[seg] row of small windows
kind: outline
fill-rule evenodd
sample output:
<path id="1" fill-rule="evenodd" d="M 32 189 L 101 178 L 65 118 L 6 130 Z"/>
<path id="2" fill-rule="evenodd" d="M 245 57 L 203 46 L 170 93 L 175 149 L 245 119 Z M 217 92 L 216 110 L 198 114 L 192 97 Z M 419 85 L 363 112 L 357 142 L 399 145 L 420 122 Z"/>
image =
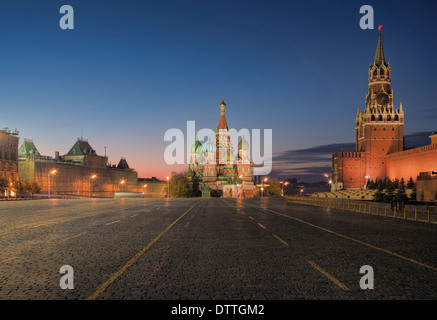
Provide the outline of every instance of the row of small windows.
<path id="1" fill-rule="evenodd" d="M 391 115 L 387 115 L 386 120 L 387 121 L 392 121 L 392 119 Z M 393 119 L 395 121 L 399 121 L 399 116 L 396 114 Z M 382 115 L 379 115 L 377 121 L 383 121 L 383 119 Z M 375 115 L 372 115 L 371 117 L 371 121 L 376 121 L 376 119 Z"/>
<path id="2" fill-rule="evenodd" d="M 17 154 L 14 152 L 8 152 L 6 149 L 5 151 L 1 150 L 0 151 L 0 159 L 9 160 L 17 161 Z"/>
<path id="3" fill-rule="evenodd" d="M 378 69 L 380 74 L 380 75 L 384 75 L 385 73 L 389 76 L 390 76 L 390 72 L 388 70 L 384 70 L 382 67 L 381 69 L 375 68 L 374 72 L 373 73 L 374 76 L 377 76 L 378 72 Z"/>

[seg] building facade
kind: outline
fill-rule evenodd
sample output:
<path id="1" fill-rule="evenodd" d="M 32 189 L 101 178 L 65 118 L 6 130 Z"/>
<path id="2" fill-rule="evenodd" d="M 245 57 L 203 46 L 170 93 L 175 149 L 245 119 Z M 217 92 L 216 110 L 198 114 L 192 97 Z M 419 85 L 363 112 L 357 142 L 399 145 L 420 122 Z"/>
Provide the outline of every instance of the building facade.
<path id="1" fill-rule="evenodd" d="M 66 155 L 60 156 L 59 152 L 55 152 L 55 157 L 45 156 L 41 155 L 32 140 L 25 139 L 18 151 L 18 170 L 20 180 L 33 180 L 38 183 L 41 188 L 41 193 L 53 195 L 71 195 L 89 197 L 113 197 L 117 193 L 139 193 L 143 191 L 139 185 L 137 172 L 129 167 L 126 159 L 122 158 L 117 166 L 109 164 L 106 156 L 99 156 L 96 152 L 85 139 L 78 139 Z"/>
<path id="2" fill-rule="evenodd" d="M 18 179 L 18 143 L 19 145 L 18 131 L 13 131 L 6 128 L 0 131 L 0 178 L 6 179 L 9 185 L 13 182 Z M 11 196 L 11 190 L 7 190 L 3 196 Z"/>
<path id="3" fill-rule="evenodd" d="M 188 177 L 191 179 L 198 178 L 202 194 L 202 196 L 210 196 L 214 190 L 219 193 L 224 197 L 253 197 L 257 196 L 257 189 L 253 182 L 251 163 L 249 156 L 250 147 L 243 134 L 238 144 L 237 156 L 235 153 L 231 139 L 231 134 L 228 127 L 225 115 L 226 103 L 222 100 L 220 107 L 221 112 L 219 122 L 215 134 L 215 138 L 210 136 L 206 142 L 202 145 L 198 140 L 197 134 L 194 145 L 190 148 L 191 160 L 188 171 Z"/>
<path id="4" fill-rule="evenodd" d="M 338 152 L 332 155 L 332 190 L 349 189 L 364 189 L 368 181 L 372 180 L 389 178 L 393 180 L 403 178 L 406 182 L 411 176 L 415 181 L 421 172 L 437 171 L 437 135 L 431 134 L 431 144 L 413 149 L 404 150 L 404 138 L 403 134 L 404 120 L 404 111 L 402 103 L 396 108 L 393 103 L 393 90 L 391 86 L 391 65 L 386 61 L 381 36 L 381 30 L 379 30 L 379 37 L 374 60 L 368 71 L 368 90 L 365 100 L 365 107 L 363 111 L 358 110 L 355 122 L 356 148 L 355 152 Z"/>

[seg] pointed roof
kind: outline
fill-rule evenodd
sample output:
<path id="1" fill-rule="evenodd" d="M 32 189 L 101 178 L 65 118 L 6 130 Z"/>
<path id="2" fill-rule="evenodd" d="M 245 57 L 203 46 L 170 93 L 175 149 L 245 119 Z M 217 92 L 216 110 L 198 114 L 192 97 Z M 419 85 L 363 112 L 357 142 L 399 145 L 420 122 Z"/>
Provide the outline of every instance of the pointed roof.
<path id="1" fill-rule="evenodd" d="M 95 150 L 91 147 L 87 140 L 78 138 L 76 142 L 72 147 L 67 154 L 68 156 L 75 155 L 97 155 Z"/>
<path id="2" fill-rule="evenodd" d="M 379 35 L 377 47 L 374 60 L 374 65 L 379 66 L 383 65 L 381 64 L 387 65 L 383 48 L 381 33 L 381 27 L 383 26 L 379 26 Z"/>
<path id="3" fill-rule="evenodd" d="M 226 105 L 222 97 L 222 101 L 220 105 L 221 110 L 221 114 L 219 122 L 217 129 L 217 130 L 221 129 L 225 129 L 228 130 L 228 127 L 225 116 L 225 111 Z"/>
<path id="4" fill-rule="evenodd" d="M 129 169 L 129 166 L 125 158 L 121 158 L 117 166 L 118 169 Z"/>
<path id="5" fill-rule="evenodd" d="M 194 154 L 200 154 L 202 151 L 202 145 L 198 139 L 198 133 L 196 132 L 195 142 L 194 143 L 191 147 L 190 149 L 190 153 L 193 155 Z"/>
<path id="6" fill-rule="evenodd" d="M 18 155 L 20 156 L 25 155 L 41 155 L 34 144 L 33 140 L 29 139 L 24 139 L 24 141 L 22 145 L 20 147 L 18 151 Z"/>

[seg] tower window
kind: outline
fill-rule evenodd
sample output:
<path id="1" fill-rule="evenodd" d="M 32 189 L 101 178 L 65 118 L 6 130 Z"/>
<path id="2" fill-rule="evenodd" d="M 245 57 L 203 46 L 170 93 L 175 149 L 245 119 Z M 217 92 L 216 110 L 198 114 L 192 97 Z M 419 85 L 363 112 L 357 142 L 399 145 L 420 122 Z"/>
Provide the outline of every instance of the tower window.
<path id="1" fill-rule="evenodd" d="M 398 115 L 395 115 L 394 117 L 394 121 L 399 121 L 399 119 Z"/>

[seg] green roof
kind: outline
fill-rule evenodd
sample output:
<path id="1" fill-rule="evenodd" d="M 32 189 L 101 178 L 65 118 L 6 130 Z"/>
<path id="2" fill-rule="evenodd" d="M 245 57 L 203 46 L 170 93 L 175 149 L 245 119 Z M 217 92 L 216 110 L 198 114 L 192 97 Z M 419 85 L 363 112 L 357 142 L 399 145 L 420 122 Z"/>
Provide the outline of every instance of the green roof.
<path id="1" fill-rule="evenodd" d="M 67 154 L 67 156 L 78 155 L 97 155 L 95 150 L 91 147 L 87 140 L 81 139 L 78 138 L 76 142 Z"/>
<path id="2" fill-rule="evenodd" d="M 18 155 L 20 156 L 29 155 L 35 155 L 39 156 L 40 154 L 33 142 L 33 140 L 28 139 L 24 139 L 24 141 L 22 145 L 20 147 L 18 151 Z"/>

